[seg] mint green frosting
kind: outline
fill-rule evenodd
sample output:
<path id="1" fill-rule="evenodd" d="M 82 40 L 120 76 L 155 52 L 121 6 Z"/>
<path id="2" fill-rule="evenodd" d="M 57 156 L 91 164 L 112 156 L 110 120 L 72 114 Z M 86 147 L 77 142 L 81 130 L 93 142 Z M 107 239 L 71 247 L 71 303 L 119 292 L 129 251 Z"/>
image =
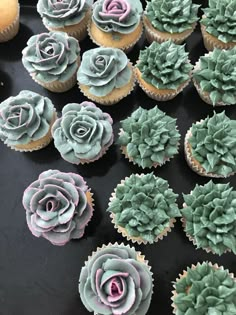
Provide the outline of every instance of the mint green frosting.
<path id="1" fill-rule="evenodd" d="M 174 298 L 174 303 L 176 307 L 176 315 L 232 315 L 236 314 L 236 283 L 235 279 L 231 277 L 228 270 L 216 269 L 214 267 L 210 266 L 208 262 L 204 262 L 192 268 L 187 267 L 187 275 L 176 281 L 174 285 L 177 294 Z"/>
<path id="2" fill-rule="evenodd" d="M 54 140 L 55 147 L 57 148 L 64 159 L 73 164 L 78 164 L 82 161 L 92 161 L 101 157 L 108 147 L 112 144 L 113 140 L 112 119 L 109 114 L 103 113 L 101 109 L 97 107 L 92 102 L 82 102 L 81 104 L 71 103 L 66 105 L 62 110 L 62 117 L 56 120 L 52 128 L 52 133 Z"/>
<path id="3" fill-rule="evenodd" d="M 150 46 L 145 49 L 140 51 L 139 60 L 137 66 L 142 74 L 142 78 L 147 82 L 155 87 L 159 89 L 177 89 L 179 86 L 190 78 L 190 74 L 192 67 L 188 59 L 188 54 L 185 50 L 184 45 L 178 45 L 169 40 L 160 44 L 157 42 L 153 42 Z"/>
<path id="4" fill-rule="evenodd" d="M 199 5 L 193 4 L 191 0 L 152 0 L 147 2 L 146 15 L 152 24 L 154 28 L 162 32 L 175 33 L 180 33 L 192 28 L 193 23 L 194 23 L 198 20 L 198 16 L 197 16 Z"/>
<path id="5" fill-rule="evenodd" d="M 228 184 L 216 184 L 210 181 L 203 186 L 196 185 L 196 186 L 191 193 L 187 195 L 183 195 L 186 206 L 181 211 L 186 223 L 185 232 L 193 237 L 198 248 L 204 248 L 202 249 L 210 248 L 215 254 L 222 255 L 225 251 L 230 250 L 236 255 L 236 191 Z"/>
<path id="6" fill-rule="evenodd" d="M 126 55 L 122 50 L 114 48 L 96 48 L 87 51 L 83 53 L 82 61 L 77 74 L 77 79 L 79 83 L 90 87 L 89 92 L 94 95 L 100 97 L 106 96 L 110 93 L 116 88 L 120 88 L 127 84 L 130 80 L 132 76 L 132 71 L 128 65 L 129 61 Z"/>
<path id="7" fill-rule="evenodd" d="M 117 186 L 114 199 L 110 203 L 108 210 L 109 211 L 115 214 L 115 224 L 126 229 L 127 233 L 131 236 L 135 237 L 139 237 L 147 242 L 152 243 L 156 240 L 157 236 L 163 232 L 166 228 L 170 226 L 170 220 L 181 215 L 180 214 L 176 201 L 178 195 L 174 193 L 172 189 L 170 189 L 167 181 L 161 178 L 157 177 L 153 173 L 142 175 L 141 176 L 133 174 L 122 183 Z"/>
<path id="8" fill-rule="evenodd" d="M 236 47 L 230 50 L 222 50 L 216 49 L 211 53 L 205 56 L 200 57 L 200 69 L 194 71 L 193 76 L 196 81 L 200 86 L 202 90 L 208 93 L 213 105 L 215 105 L 221 101 L 227 105 L 236 104 Z"/>
<path id="9" fill-rule="evenodd" d="M 178 147 L 180 136 L 176 126 L 176 120 L 167 115 L 155 106 L 154 108 L 147 110 L 140 107 L 135 111 L 133 112 L 131 116 L 121 122 L 122 132 L 119 137 L 118 142 L 119 145 L 126 147 L 127 154 L 132 160 L 143 168 L 153 166 L 156 162 L 160 165 L 164 164 L 166 160 L 171 158 L 178 153 Z"/>
<path id="10" fill-rule="evenodd" d="M 236 14 L 235 16 L 236 8 L 236 0 L 209 0 L 209 6 L 203 10 L 205 16 L 202 18 L 201 23 L 206 26 L 206 31 L 220 40 L 225 43 L 232 42 L 236 42 Z"/>
<path id="11" fill-rule="evenodd" d="M 199 123 L 193 124 L 191 131 L 192 135 L 188 140 L 191 145 L 192 151 L 192 155 L 201 165 L 207 173 L 213 173 L 219 175 L 227 176 L 231 173 L 236 171 L 236 120 L 232 120 L 225 115 L 225 111 L 218 114 L 214 113 L 213 117 L 208 117 Z"/>
<path id="12" fill-rule="evenodd" d="M 54 116 L 54 107 L 52 103 L 49 98 L 40 95 L 31 91 L 23 90 L 18 95 L 14 97 L 10 97 L 4 101 L 0 105 L 0 139 L 4 141 L 7 145 L 12 146 L 18 145 L 27 144 L 33 141 L 40 139 L 46 135 L 50 129 L 50 125 Z"/>

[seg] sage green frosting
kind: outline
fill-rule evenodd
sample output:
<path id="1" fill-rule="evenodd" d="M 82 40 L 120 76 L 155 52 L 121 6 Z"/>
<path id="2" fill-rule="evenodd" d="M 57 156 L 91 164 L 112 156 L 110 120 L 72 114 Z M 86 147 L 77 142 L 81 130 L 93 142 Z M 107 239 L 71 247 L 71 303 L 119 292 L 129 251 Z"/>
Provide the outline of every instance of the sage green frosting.
<path id="1" fill-rule="evenodd" d="M 199 5 L 192 3 L 192 0 L 152 0 L 147 2 L 146 15 L 152 24 L 154 28 L 162 32 L 175 33 L 180 33 L 192 28 L 192 25 L 198 20 L 198 16 L 197 16 Z"/>
<path id="2" fill-rule="evenodd" d="M 193 124 L 191 131 L 192 135 L 188 140 L 191 146 L 192 155 L 201 165 L 207 173 L 213 173 L 219 175 L 227 176 L 231 173 L 236 171 L 236 120 L 232 120 L 225 115 L 225 111 L 218 114 L 214 113 L 213 117 L 208 117 L 200 123 Z"/>
<path id="3" fill-rule="evenodd" d="M 177 89 L 179 86 L 190 78 L 190 74 L 192 67 L 188 59 L 188 54 L 185 50 L 184 45 L 178 45 L 169 40 L 160 44 L 158 42 L 154 42 L 148 47 L 140 52 L 139 59 L 137 66 L 141 73 L 144 80 L 155 87 L 159 89 Z"/>
<path id="4" fill-rule="evenodd" d="M 202 90 L 208 93 L 213 105 L 215 105 L 221 101 L 227 105 L 236 104 L 236 47 L 230 50 L 222 50 L 216 49 L 211 53 L 205 56 L 200 57 L 200 69 L 194 71 L 193 76 L 196 81 L 200 86 Z"/>
<path id="5" fill-rule="evenodd" d="M 186 206 L 181 211 L 186 223 L 185 231 L 189 235 L 193 237 L 198 248 L 204 248 L 202 249 L 210 248 L 215 254 L 222 255 L 225 251 L 230 250 L 236 255 L 236 191 L 228 184 L 216 184 L 210 181 L 203 186 L 196 185 L 196 186 L 191 193 L 187 195 L 183 195 Z"/>
<path id="6" fill-rule="evenodd" d="M 234 42 L 236 43 L 236 14 L 235 16 L 236 8 L 236 0 L 209 0 L 209 6 L 203 10 L 205 16 L 202 18 L 201 23 L 206 26 L 206 31 L 223 42 L 225 43 Z"/>
<path id="7" fill-rule="evenodd" d="M 178 195 L 174 193 L 172 189 L 170 189 L 167 181 L 161 178 L 157 177 L 152 173 L 144 175 L 137 175 L 133 174 L 122 183 L 118 185 L 115 191 L 115 196 L 111 202 L 107 210 L 115 214 L 115 224 L 126 229 L 127 233 L 131 236 L 140 238 L 150 243 L 154 242 L 159 234 L 163 232 L 166 228 L 170 226 L 170 220 L 181 215 L 178 208 L 176 201 Z"/>
<path id="8" fill-rule="evenodd" d="M 221 269 L 217 269 L 209 265 L 208 261 L 201 264 L 197 264 L 197 266 L 193 268 L 187 268 L 187 275 L 176 281 L 174 286 L 177 294 L 174 298 L 174 304 L 176 308 L 176 315 L 232 315 L 236 314 L 236 284 L 235 279 L 231 277 L 228 270 Z"/>
<path id="9" fill-rule="evenodd" d="M 16 96 L 10 97 L 4 101 L 0 104 L 0 139 L 5 143 L 10 146 L 21 145 L 30 143 L 31 141 L 35 141 L 40 139 L 46 135 L 50 129 L 50 125 L 54 116 L 55 111 L 52 103 L 49 98 L 40 95 L 31 91 L 23 90 Z"/>
<path id="10" fill-rule="evenodd" d="M 140 107 L 135 111 L 133 112 L 131 116 L 121 122 L 122 132 L 119 137 L 118 142 L 119 145 L 126 147 L 127 154 L 132 160 L 143 168 L 153 166 L 156 162 L 160 165 L 164 164 L 166 160 L 171 158 L 178 153 L 178 147 L 180 136 L 176 126 L 176 120 L 167 115 L 155 106 L 154 108 L 147 110 Z"/>

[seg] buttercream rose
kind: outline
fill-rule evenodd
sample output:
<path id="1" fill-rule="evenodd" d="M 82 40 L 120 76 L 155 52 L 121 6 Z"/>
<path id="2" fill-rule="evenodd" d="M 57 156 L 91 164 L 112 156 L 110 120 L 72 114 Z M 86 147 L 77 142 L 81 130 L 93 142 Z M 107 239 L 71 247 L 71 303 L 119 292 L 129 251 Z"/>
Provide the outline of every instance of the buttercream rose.
<path id="1" fill-rule="evenodd" d="M 70 79 L 76 72 L 78 68 L 78 61 L 79 57 L 80 49 L 78 42 L 75 38 L 69 36 L 63 32 L 51 32 L 49 33 L 42 33 L 38 35 L 35 35 L 30 38 L 27 43 L 27 47 L 22 51 L 23 56 L 22 61 L 24 66 L 29 73 L 37 80 L 42 82 L 49 83 L 56 81 L 64 82 Z"/>
<path id="2" fill-rule="evenodd" d="M 145 263 L 135 251 L 134 249 L 127 246 L 114 244 L 116 245 L 109 245 L 98 250 L 85 264 L 81 271 L 79 282 L 79 291 L 81 299 L 88 311 L 103 315 L 111 315 L 115 314 L 132 315 L 136 314 L 143 315 L 147 313 L 150 304 L 152 292 L 152 276 L 148 267 Z"/>
<path id="3" fill-rule="evenodd" d="M 78 164 L 85 161 L 92 161 L 97 159 L 102 156 L 113 141 L 112 119 L 109 114 L 104 113 L 91 102 L 84 102 L 79 104 L 72 103 L 65 106 L 62 111 L 62 117 L 55 122 L 52 128 L 52 131 L 54 139 L 54 143 L 64 159 L 71 163 Z"/>
<path id="4" fill-rule="evenodd" d="M 99 15 L 103 17 L 117 19 L 118 21 L 122 21 L 130 14 L 131 10 L 131 6 L 127 1 L 123 0 L 105 0 L 102 7 L 102 12 L 99 12 Z"/>
<path id="5" fill-rule="evenodd" d="M 50 241 L 53 245 L 63 245 L 71 239 L 77 239 L 83 236 L 85 227 L 91 218 L 93 212 L 91 195 L 85 182 L 81 176 L 73 173 L 64 173 L 57 170 L 49 170 L 40 174 L 38 179 L 29 186 L 25 191 L 23 197 L 23 205 L 26 211 L 26 217 L 28 226 L 33 235 L 37 237 L 43 237 Z"/>

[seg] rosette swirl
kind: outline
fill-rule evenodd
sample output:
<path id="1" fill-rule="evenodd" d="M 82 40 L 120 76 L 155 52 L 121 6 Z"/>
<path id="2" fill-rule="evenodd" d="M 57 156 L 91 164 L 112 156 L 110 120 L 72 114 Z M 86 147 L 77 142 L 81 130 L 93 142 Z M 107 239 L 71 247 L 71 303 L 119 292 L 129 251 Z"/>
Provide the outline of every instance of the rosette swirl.
<path id="1" fill-rule="evenodd" d="M 43 237 L 55 245 L 64 245 L 71 239 L 77 239 L 82 237 L 86 226 L 90 220 L 93 212 L 91 194 L 85 182 L 81 176 L 73 173 L 66 173 L 55 170 L 49 170 L 40 174 L 38 179 L 29 186 L 25 191 L 23 197 L 23 205 L 26 211 L 26 217 L 28 226 L 33 235 L 37 237 Z"/>
<path id="2" fill-rule="evenodd" d="M 134 31 L 140 23 L 141 17 L 143 11 L 141 2 L 138 0 L 98 0 L 94 5 L 92 19 L 96 26 L 100 29 L 105 32 L 116 32 L 124 34 L 128 34 Z"/>
<path id="3" fill-rule="evenodd" d="M 129 68 L 129 61 L 126 55 L 122 50 L 114 48 L 96 48 L 84 52 L 81 64 L 77 74 L 77 79 L 79 83 L 90 87 L 89 92 L 94 95 L 100 97 L 106 96 L 110 93 L 116 88 L 120 88 L 127 84 L 130 80 L 132 76 L 132 71 L 130 66 Z"/>
<path id="4" fill-rule="evenodd" d="M 29 143 L 40 139 L 45 136 L 49 132 L 51 124 L 55 114 L 54 106 L 53 105 L 49 98 L 40 95 L 31 91 L 23 90 L 18 95 L 14 97 L 10 97 L 4 101 L 0 105 L 0 137 L 7 145 L 12 146 L 20 145 Z"/>
<path id="5" fill-rule="evenodd" d="M 50 32 L 48 33 L 42 33 L 38 35 L 35 35 L 30 38 L 27 43 L 27 47 L 22 51 L 23 56 L 22 59 L 23 64 L 27 71 L 37 80 L 46 83 L 50 83 L 56 81 L 64 82 L 71 78 L 76 72 L 78 68 L 78 61 L 79 57 L 80 49 L 78 42 L 75 38 L 69 36 L 63 32 Z"/>
<path id="6" fill-rule="evenodd" d="M 115 244 L 98 249 L 85 264 L 81 271 L 79 282 L 79 291 L 81 299 L 87 310 L 95 314 L 106 315 L 120 314 L 127 315 L 146 315 L 150 304 L 152 292 L 152 275 L 144 260 L 135 251 L 132 247 Z"/>
<path id="7" fill-rule="evenodd" d="M 65 106 L 62 111 L 62 117 L 55 122 L 52 128 L 52 132 L 55 146 L 59 151 L 64 159 L 71 163 L 78 164 L 85 161 L 93 161 L 102 156 L 113 141 L 112 119 L 109 114 L 104 113 L 91 102 L 84 102 L 80 104 L 71 103 Z"/>

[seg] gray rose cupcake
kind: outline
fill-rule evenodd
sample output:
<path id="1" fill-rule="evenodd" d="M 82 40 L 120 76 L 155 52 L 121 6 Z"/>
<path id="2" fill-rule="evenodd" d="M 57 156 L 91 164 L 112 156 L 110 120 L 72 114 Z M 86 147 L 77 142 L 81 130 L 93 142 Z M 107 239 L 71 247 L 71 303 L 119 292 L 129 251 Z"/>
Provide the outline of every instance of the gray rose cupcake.
<path id="1" fill-rule="evenodd" d="M 80 104 L 72 103 L 65 106 L 62 111 L 62 118 L 57 119 L 52 128 L 52 132 L 55 146 L 66 161 L 75 164 L 92 162 L 100 158 L 107 150 L 113 141 L 112 119 L 109 114 L 103 112 L 91 102 L 84 102 Z"/>
<path id="2" fill-rule="evenodd" d="M 72 88 L 76 83 L 76 74 L 80 60 L 80 48 L 77 40 L 63 32 L 50 32 L 32 36 L 27 43 L 27 47 L 22 52 L 23 55 L 22 60 L 24 66 L 35 82 L 36 82 L 47 89 L 53 92 L 65 92 Z"/>

